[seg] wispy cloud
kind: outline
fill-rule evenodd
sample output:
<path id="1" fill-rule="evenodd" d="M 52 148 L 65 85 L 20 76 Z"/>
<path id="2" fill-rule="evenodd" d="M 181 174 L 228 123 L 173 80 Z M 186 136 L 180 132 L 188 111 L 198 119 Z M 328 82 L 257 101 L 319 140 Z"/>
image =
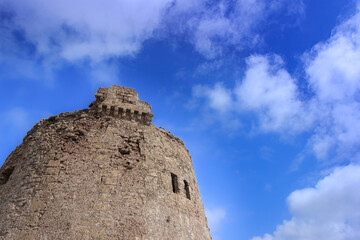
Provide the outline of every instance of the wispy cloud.
<path id="1" fill-rule="evenodd" d="M 286 0 L 244 0 L 215 2 L 206 0 L 191 1 L 165 0 L 152 0 L 144 2 L 139 0 L 132 0 L 120 1 L 112 0 L 104 2 L 84 0 L 75 1 L 65 0 L 61 1 L 21 0 L 17 1 L 3 0 L 0 4 L 0 65 L 5 69 L 12 68 L 14 73 L 20 73 L 14 77 L 39 78 L 53 78 L 53 71 L 60 69 L 64 63 L 74 63 L 91 62 L 90 67 L 107 64 L 109 59 L 120 57 L 134 57 L 141 49 L 145 40 L 159 37 L 170 39 L 190 42 L 198 52 L 208 58 L 215 58 L 229 52 L 228 49 L 241 49 L 261 42 L 261 37 L 258 31 L 262 23 L 273 14 L 283 11 L 291 12 L 296 17 L 302 10 L 301 0 L 292 1 Z"/>
<path id="2" fill-rule="evenodd" d="M 216 230 L 218 230 L 221 225 L 223 221 L 226 217 L 226 210 L 222 208 L 214 208 L 208 209 L 207 207 L 206 212 L 206 214 L 208 222 L 208 224 L 211 230 L 216 232 Z"/>
<path id="3" fill-rule="evenodd" d="M 115 84 L 120 82 L 118 78 L 119 72 L 119 70 L 115 63 L 111 62 L 99 62 L 101 63 L 93 64 L 92 63 L 91 68 L 89 73 L 89 77 L 91 81 L 95 84 L 97 83 L 109 85 L 110 84 Z"/>
<path id="4" fill-rule="evenodd" d="M 222 83 L 217 83 L 213 88 L 205 87 L 207 86 L 198 85 L 193 88 L 193 93 L 195 97 L 203 97 L 207 98 L 209 102 L 209 106 L 220 113 L 224 113 L 230 111 L 233 106 L 232 92 L 224 87 Z"/>
<path id="5" fill-rule="evenodd" d="M 22 108 L 15 108 L 3 113 L 3 121 L 9 126 L 16 129 L 23 129 L 27 127 L 28 127 L 29 121 L 29 117 L 27 112 Z"/>
<path id="6" fill-rule="evenodd" d="M 196 108 L 202 108 L 197 115 L 197 119 L 192 121 L 192 128 L 201 129 L 209 129 L 210 126 L 218 126 L 212 130 L 217 131 L 220 129 L 229 133 L 232 134 L 242 127 L 242 125 L 236 115 L 233 114 L 234 107 L 233 100 L 233 92 L 225 87 L 222 82 L 218 82 L 214 87 L 210 87 L 202 85 L 198 85 L 194 86 L 192 90 L 193 98 L 187 102 L 185 107 L 190 110 L 194 110 Z M 202 103 L 201 99 L 205 99 L 206 104 Z M 218 124 L 220 121 L 220 125 Z"/>
<path id="7" fill-rule="evenodd" d="M 244 77 L 232 88 L 223 89 L 223 85 L 217 83 L 212 87 L 202 85 L 203 95 L 194 94 L 195 98 L 205 99 L 206 105 L 214 109 L 213 113 L 220 117 L 230 113 L 218 112 L 217 107 L 237 115 L 238 119 L 242 119 L 245 113 L 251 113 L 255 115 L 257 120 L 251 124 L 255 125 L 258 133 L 276 132 L 282 134 L 294 134 L 306 132 L 310 135 L 307 145 L 292 167 L 296 169 L 310 151 L 319 159 L 329 163 L 349 161 L 353 163 L 344 167 L 337 167 L 327 176 L 322 179 L 313 187 L 295 191 L 288 197 L 287 201 L 292 218 L 278 225 L 274 233 L 252 238 L 252 240 L 299 240 L 306 239 L 353 240 L 360 239 L 360 213 L 359 209 L 360 199 L 358 188 L 360 181 L 359 151 L 360 125 L 360 14 L 358 9 L 358 13 L 336 27 L 328 40 L 317 44 L 309 51 L 303 55 L 305 77 L 303 79 L 308 87 L 305 91 L 310 94 L 303 94 L 299 85 L 299 80 L 287 71 L 282 58 L 276 55 L 252 55 L 247 59 Z M 236 107 L 224 107 L 214 104 L 217 100 L 219 89 L 227 95 L 226 102 Z"/>
<path id="8" fill-rule="evenodd" d="M 148 1 L 145 8 L 142 1 L 117 1 L 113 0 L 104 2 L 79 0 L 75 2 L 66 0 L 64 1 L 42 1 L 38 0 L 24 1 L 22 0 L 14 2 L 5 0 L 0 4 L 4 12 L 6 10 L 12 14 L 8 16 L 8 21 L 4 24 L 11 30 L 17 29 L 24 32 L 24 36 L 28 42 L 34 45 L 39 54 L 57 54 L 63 58 L 71 61 L 80 59 L 89 58 L 93 61 L 99 61 L 110 56 L 114 56 L 130 55 L 138 51 L 143 41 L 152 36 L 153 31 L 157 28 L 161 19 L 162 13 L 171 1 L 165 0 Z"/>
<path id="9" fill-rule="evenodd" d="M 141 48 L 144 41 L 154 36 L 153 34 L 160 24 L 163 14 L 173 0 L 158 0 L 146 1 L 146 8 L 143 1 L 134 0 L 128 1 L 120 1 L 112 0 L 104 2 L 79 0 L 75 2 L 67 0 L 61 1 L 45 1 L 37 0 L 25 1 L 21 0 L 17 1 L 3 0 L 0 4 L 0 47 L 0 74 L 9 79 L 14 78 L 37 79 L 53 79 L 56 71 L 62 68 L 64 63 L 70 63 L 76 66 L 86 62 L 92 69 L 91 77 L 99 77 L 106 81 L 117 77 L 113 65 L 107 66 L 110 58 L 128 56 L 134 56 Z M 104 74 L 103 68 L 111 68 L 111 71 Z M 11 71 L 13 76 L 8 76 Z"/>
<path id="10" fill-rule="evenodd" d="M 208 105 L 217 110 L 230 111 L 237 114 L 239 120 L 244 112 L 253 113 L 257 116 L 257 122 L 253 123 L 257 126 L 258 132 L 277 132 L 283 134 L 292 134 L 306 132 L 311 133 L 311 137 L 308 141 L 308 148 L 319 159 L 328 159 L 329 153 L 341 160 L 352 160 L 357 161 L 360 147 L 358 139 L 360 138 L 360 68 L 360 13 L 358 13 L 334 29 L 332 35 L 327 41 L 319 43 L 303 55 L 305 75 L 304 79 L 309 87 L 307 91 L 312 94 L 303 96 L 299 86 L 299 80 L 292 76 L 285 68 L 282 58 L 276 55 L 253 55 L 247 58 L 247 65 L 244 76 L 232 89 L 225 89 L 218 82 L 214 87 L 202 86 L 203 95 L 195 94 L 193 96 L 205 98 Z M 226 95 L 226 101 L 219 101 L 219 94 L 214 93 L 222 93 L 221 97 Z M 224 106 L 230 104 L 237 107 Z"/>
<path id="11" fill-rule="evenodd" d="M 360 200 L 360 192 L 357 190 L 360 185 L 360 165 L 348 165 L 350 166 L 336 168 L 332 173 L 318 182 L 315 187 L 298 190 L 291 193 L 287 200 L 288 205 L 292 216 L 291 220 L 285 220 L 282 224 L 277 226 L 276 231 L 272 234 L 266 234 L 262 237 L 255 237 L 251 240 L 301 240 L 305 239 L 312 240 L 324 239 L 331 240 L 353 240 L 360 239 L 360 212 L 359 208 Z"/>
<path id="12" fill-rule="evenodd" d="M 262 36 L 259 32 L 264 23 L 272 15 L 282 11 L 292 15 L 297 18 L 302 16 L 304 8 L 301 0 L 292 1 L 284 0 L 267 1 L 265 0 L 251 0 L 221 1 L 215 2 L 202 0 L 191 3 L 184 1 L 176 1 L 172 7 L 166 21 L 173 25 L 178 25 L 177 29 L 182 33 L 186 33 L 190 42 L 194 45 L 196 50 L 207 58 L 212 59 L 229 54 L 229 50 L 241 50 L 245 47 L 247 48 L 255 46 L 262 42 Z"/>
<path id="13" fill-rule="evenodd" d="M 22 108 L 19 107 L 16 107 L 0 112 L 0 144 L 6 146 L 13 143 L 15 141 L 18 143 L 25 135 L 29 128 L 33 122 L 29 113 L 29 112 Z M 2 164 L 2 161 L 5 160 L 5 153 L 0 153 L 0 164 Z M 8 149 L 8 153 L 10 153 L 12 149 Z"/>

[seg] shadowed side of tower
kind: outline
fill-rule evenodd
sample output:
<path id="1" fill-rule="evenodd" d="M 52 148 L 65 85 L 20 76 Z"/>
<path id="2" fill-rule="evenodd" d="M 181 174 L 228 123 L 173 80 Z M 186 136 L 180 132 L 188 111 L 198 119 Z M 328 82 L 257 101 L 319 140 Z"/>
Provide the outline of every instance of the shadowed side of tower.
<path id="1" fill-rule="evenodd" d="M 183 142 L 165 130 L 158 128 L 151 124 L 153 115 L 150 111 L 151 107 L 148 103 L 139 100 L 137 94 L 133 89 L 116 86 L 108 88 L 100 88 L 95 95 L 96 99 L 87 109 L 70 113 L 65 113 L 42 120 L 29 131 L 22 144 L 11 153 L 0 170 L 0 239 L 122 239 L 126 240 L 147 239 L 207 240 L 211 238 L 190 155 Z"/>

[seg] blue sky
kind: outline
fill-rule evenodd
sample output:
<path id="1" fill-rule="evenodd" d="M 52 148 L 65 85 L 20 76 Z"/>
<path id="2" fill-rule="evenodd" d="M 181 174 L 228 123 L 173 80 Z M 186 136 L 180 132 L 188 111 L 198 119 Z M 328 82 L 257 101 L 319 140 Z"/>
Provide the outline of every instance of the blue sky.
<path id="1" fill-rule="evenodd" d="M 360 239 L 360 100 L 360 2 L 353 0 L 231 0 L 225 1 L 189 0 L 122 0 L 97 1 L 93 0 L 61 1 L 47 0 L 0 0 L 0 75 L 1 103 L 0 114 L 0 165 L 22 140 L 28 130 L 41 119 L 64 112 L 86 108 L 93 99 L 97 88 L 116 84 L 135 88 L 141 99 L 151 103 L 154 115 L 153 124 L 167 129 L 184 140 L 191 153 L 197 178 L 214 240 L 248 239 L 253 240 L 356 240 Z"/>

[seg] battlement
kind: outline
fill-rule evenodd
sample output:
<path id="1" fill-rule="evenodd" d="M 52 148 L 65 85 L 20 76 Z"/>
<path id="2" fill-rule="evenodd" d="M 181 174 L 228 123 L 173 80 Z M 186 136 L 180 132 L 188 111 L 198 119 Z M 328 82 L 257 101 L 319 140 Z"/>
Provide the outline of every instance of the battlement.
<path id="1" fill-rule="evenodd" d="M 144 101 L 139 100 L 138 94 L 133 88 L 129 88 L 113 85 L 112 87 L 106 88 L 99 88 L 95 95 L 96 99 L 95 104 L 97 111 L 103 114 L 124 119 L 131 121 L 135 121 L 145 125 L 150 125 L 152 120 L 153 115 L 150 111 L 151 109 L 151 105 Z"/>

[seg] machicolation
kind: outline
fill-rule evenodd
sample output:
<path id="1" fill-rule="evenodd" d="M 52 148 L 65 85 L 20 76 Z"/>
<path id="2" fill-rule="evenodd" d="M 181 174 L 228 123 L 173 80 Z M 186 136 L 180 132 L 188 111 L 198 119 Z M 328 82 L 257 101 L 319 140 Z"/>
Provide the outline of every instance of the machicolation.
<path id="1" fill-rule="evenodd" d="M 153 115 L 154 114 L 150 113 L 151 107 L 147 102 L 141 101 L 139 100 L 138 95 L 133 88 L 127 88 L 119 86 L 114 86 L 111 88 L 100 88 L 96 94 L 95 94 L 97 106 L 98 111 L 106 115 L 107 115 L 141 123 L 141 124 L 150 125 L 152 120 Z"/>

